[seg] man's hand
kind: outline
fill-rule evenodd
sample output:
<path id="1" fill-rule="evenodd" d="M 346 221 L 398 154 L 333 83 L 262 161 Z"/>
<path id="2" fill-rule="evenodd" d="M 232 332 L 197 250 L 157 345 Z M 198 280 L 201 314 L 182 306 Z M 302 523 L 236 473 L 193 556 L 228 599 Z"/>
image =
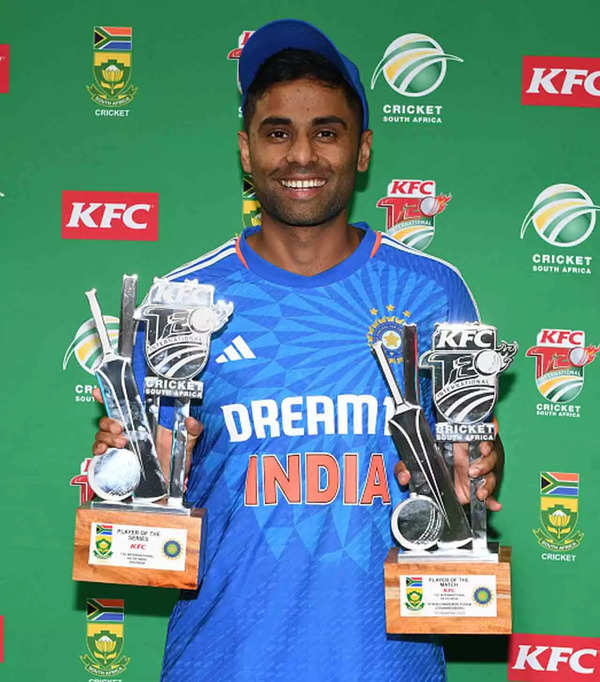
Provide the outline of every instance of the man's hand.
<path id="1" fill-rule="evenodd" d="M 110 447 L 121 448 L 126 447 L 127 439 L 123 434 L 122 425 L 116 420 L 104 416 L 99 421 L 99 429 L 95 436 L 95 440 L 92 449 L 94 455 L 104 454 Z M 172 438 L 172 431 L 159 425 L 157 436 L 157 453 L 166 481 L 168 479 Z M 188 436 L 186 460 L 186 475 L 191 461 L 191 453 L 203 429 L 201 422 L 189 416 L 185 421 Z M 99 403 L 104 404 L 100 390 L 97 386 L 93 391 L 93 396 Z"/>
<path id="2" fill-rule="evenodd" d="M 480 450 L 481 456 L 469 466 L 468 443 L 454 443 L 454 471 L 455 487 L 460 504 L 465 504 L 469 502 L 470 496 L 470 478 L 485 477 L 484 483 L 477 489 L 477 497 L 481 500 L 485 500 L 487 508 L 492 511 L 499 511 L 503 506 L 492 496 L 501 477 L 504 461 L 504 450 L 500 438 L 496 437 L 495 441 L 484 441 L 480 443 Z M 403 462 L 399 461 L 395 467 L 395 474 L 400 485 L 408 485 L 410 478 L 410 474 Z"/>

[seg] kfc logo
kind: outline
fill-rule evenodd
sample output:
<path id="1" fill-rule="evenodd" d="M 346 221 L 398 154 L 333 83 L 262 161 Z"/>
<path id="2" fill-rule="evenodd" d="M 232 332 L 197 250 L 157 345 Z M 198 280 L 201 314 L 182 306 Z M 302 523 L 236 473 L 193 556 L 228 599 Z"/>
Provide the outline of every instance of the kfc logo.
<path id="1" fill-rule="evenodd" d="M 158 241 L 158 193 L 153 193 L 64 191 L 62 207 L 62 237 L 66 239 L 88 239 L 146 241 Z"/>
<path id="2" fill-rule="evenodd" d="M 551 57 L 529 56 L 524 56 L 522 71 L 522 104 L 527 105 L 565 106 L 586 107 L 600 107 L 600 58 Z"/>
<path id="3" fill-rule="evenodd" d="M 518 682 L 536 682 L 540 681 L 571 682 L 582 680 L 597 680 L 600 675 L 600 638 L 518 634 L 513 634 L 510 638 L 508 672 L 508 680 Z"/>
<path id="4" fill-rule="evenodd" d="M 0 44 L 0 93 L 9 93 L 9 76 L 10 54 L 10 46 L 7 44 Z"/>

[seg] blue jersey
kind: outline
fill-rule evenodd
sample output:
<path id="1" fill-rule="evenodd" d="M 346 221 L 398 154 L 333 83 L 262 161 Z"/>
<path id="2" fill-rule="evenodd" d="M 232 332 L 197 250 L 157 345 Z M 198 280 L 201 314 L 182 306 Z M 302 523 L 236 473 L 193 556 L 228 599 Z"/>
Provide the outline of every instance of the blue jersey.
<path id="1" fill-rule="evenodd" d="M 430 682 L 446 679 L 442 649 L 427 638 L 388 636 L 385 630 L 383 562 L 393 542 L 390 530 L 390 511 L 405 495 L 392 474 L 398 456 L 385 425 L 394 407 L 369 344 L 380 339 L 401 382 L 401 327 L 408 322 L 418 325 L 420 353 L 429 348 L 434 322 L 477 320 L 476 306 L 458 271 L 442 261 L 402 246 L 392 238 L 358 224 L 365 234 L 357 249 L 340 264 L 311 278 L 289 273 L 261 259 L 249 246 L 245 238 L 258 228 L 250 228 L 239 238 L 173 272 L 169 279 L 195 279 L 215 286 L 215 298 L 233 302 L 235 311 L 227 325 L 212 338 L 209 362 L 202 374 L 204 400 L 191 413 L 204 423 L 204 432 L 194 451 L 186 495 L 188 505 L 208 508 L 205 572 L 198 592 L 182 594 L 170 619 L 162 676 L 167 682 L 249 682 L 299 680 L 306 682 Z M 174 416 L 168 406 L 161 410 L 161 424 L 170 427 Z M 142 360 L 139 342 L 135 363 L 140 370 Z M 431 419 L 431 402 L 424 406 Z"/>

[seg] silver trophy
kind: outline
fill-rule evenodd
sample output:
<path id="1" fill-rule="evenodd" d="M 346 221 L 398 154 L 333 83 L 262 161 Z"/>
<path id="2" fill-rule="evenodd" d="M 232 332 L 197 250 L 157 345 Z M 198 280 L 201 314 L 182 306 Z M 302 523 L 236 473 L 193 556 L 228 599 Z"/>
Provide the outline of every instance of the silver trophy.
<path id="1" fill-rule="evenodd" d="M 121 422 L 128 443 L 125 449 L 110 448 L 106 454 L 94 457 L 88 470 L 89 483 L 96 494 L 108 503 L 118 503 L 129 498 L 139 507 L 168 496 L 169 507 L 183 510 L 183 502 L 187 433 L 184 419 L 189 416 L 190 400 L 202 398 L 203 384 L 194 378 L 203 370 L 208 360 L 211 335 L 225 324 L 233 311 L 233 305 L 222 301 L 214 302 L 214 287 L 193 281 L 175 282 L 165 279 L 156 279 L 144 303 L 137 310 L 137 276 L 124 275 L 122 292 L 118 348 L 116 354 L 111 345 L 94 289 L 86 293 L 101 343 L 103 356 L 96 372 L 108 416 Z M 169 486 L 165 481 L 156 451 L 156 439 L 161 395 L 175 399 Z M 135 329 L 138 320 L 144 320 L 146 326 L 145 349 L 148 371 L 144 387 L 146 398 L 145 405 L 137 388 L 132 366 L 132 354 Z"/>
<path id="2" fill-rule="evenodd" d="M 436 324 L 432 348 L 419 359 L 416 325 L 404 325 L 403 337 L 404 396 L 397 384 L 381 343 L 374 344 L 373 348 L 395 404 L 395 412 L 388 424 L 395 446 L 411 475 L 409 497 L 395 508 L 391 521 L 393 536 L 409 554 L 421 554 L 434 548 L 440 553 L 462 555 L 465 551 L 480 558 L 488 554 L 485 502 L 478 499 L 475 493 L 483 479 L 472 479 L 471 484 L 471 506 L 470 523 L 456 495 L 453 482 L 452 455 L 452 442 L 494 440 L 494 425 L 485 421 L 493 409 L 498 395 L 497 374 L 509 365 L 517 350 L 517 344 L 496 343 L 496 328 L 474 323 L 461 325 Z M 440 419 L 436 426 L 437 444 L 419 403 L 419 366 L 433 369 L 433 397 Z M 479 457 L 478 445 L 470 445 L 470 462 Z"/>

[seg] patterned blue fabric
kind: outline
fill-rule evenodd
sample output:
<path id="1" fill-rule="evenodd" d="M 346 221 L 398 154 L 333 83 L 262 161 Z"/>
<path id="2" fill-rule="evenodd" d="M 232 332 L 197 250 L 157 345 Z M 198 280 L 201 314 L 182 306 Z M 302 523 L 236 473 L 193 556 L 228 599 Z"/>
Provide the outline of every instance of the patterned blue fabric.
<path id="1" fill-rule="evenodd" d="M 258 257 L 244 240 L 256 227 L 242 234 L 239 247 L 248 267 L 242 263 L 232 242 L 172 273 L 171 278 L 214 284 L 217 298 L 233 301 L 235 308 L 231 321 L 212 340 L 210 360 L 201 377 L 206 397 L 191 412 L 204 423 L 204 433 L 196 448 L 188 483 L 187 504 L 208 508 L 206 569 L 199 592 L 182 594 L 169 623 L 162 680 L 172 682 L 345 681 L 409 682 L 446 680 L 442 649 L 426 637 L 402 638 L 385 635 L 383 561 L 393 542 L 389 527 L 390 511 L 405 496 L 392 475 L 398 456 L 386 428 L 386 407 L 392 402 L 368 342 L 382 338 L 400 383 L 403 377 L 398 344 L 403 323 L 417 323 L 420 353 L 428 349 L 435 321 L 472 321 L 478 318 L 475 305 L 458 272 L 443 262 L 406 248 L 384 235 L 376 252 L 377 233 L 359 224 L 366 233 L 355 253 L 335 267 L 310 279 L 282 271 Z M 137 343 L 135 365 L 140 379 L 143 372 L 141 343 Z M 161 424 L 172 425 L 172 410 L 166 405 L 161 412 Z M 425 406 L 429 419 L 433 409 L 429 399 Z M 429 395 L 427 381 L 422 382 L 423 395 Z"/>

